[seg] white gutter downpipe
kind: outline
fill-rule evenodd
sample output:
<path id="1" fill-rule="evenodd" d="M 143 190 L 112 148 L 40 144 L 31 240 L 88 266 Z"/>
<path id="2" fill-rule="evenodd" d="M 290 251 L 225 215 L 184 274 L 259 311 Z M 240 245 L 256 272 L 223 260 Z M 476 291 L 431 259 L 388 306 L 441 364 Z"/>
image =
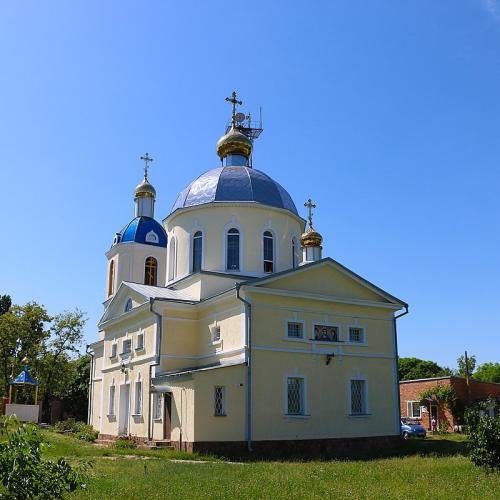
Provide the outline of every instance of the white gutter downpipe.
<path id="1" fill-rule="evenodd" d="M 240 292 L 241 283 L 236 283 L 235 287 L 236 289 L 236 295 L 239 300 L 245 304 L 245 342 L 246 346 L 245 357 L 245 361 L 247 365 L 247 392 L 246 396 L 247 408 L 246 425 L 247 429 L 247 447 L 249 452 L 253 452 L 252 441 L 252 384 L 251 339 L 251 328 L 252 324 L 251 319 L 251 303 L 241 297 Z"/>

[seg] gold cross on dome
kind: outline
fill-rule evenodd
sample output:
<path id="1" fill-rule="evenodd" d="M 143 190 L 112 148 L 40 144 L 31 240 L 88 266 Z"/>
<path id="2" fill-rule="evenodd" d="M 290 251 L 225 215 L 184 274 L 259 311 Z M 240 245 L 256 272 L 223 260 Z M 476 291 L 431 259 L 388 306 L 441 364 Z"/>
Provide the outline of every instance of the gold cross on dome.
<path id="1" fill-rule="evenodd" d="M 236 114 L 236 105 L 242 105 L 242 101 L 236 99 L 237 96 L 236 91 L 232 91 L 231 97 L 227 97 L 224 99 L 228 102 L 232 103 L 232 126 L 234 127 L 236 124 L 235 116 Z"/>
<path id="2" fill-rule="evenodd" d="M 139 158 L 144 161 L 145 165 L 144 166 L 144 176 L 145 180 L 148 180 L 148 175 L 149 163 L 153 161 L 153 158 L 148 155 L 150 154 L 147 153 Z"/>
<path id="3" fill-rule="evenodd" d="M 308 207 L 308 219 L 309 225 L 312 229 L 312 209 L 317 207 L 316 206 L 313 202 L 311 202 L 313 201 L 309 198 L 307 202 L 303 204 L 307 209 Z"/>

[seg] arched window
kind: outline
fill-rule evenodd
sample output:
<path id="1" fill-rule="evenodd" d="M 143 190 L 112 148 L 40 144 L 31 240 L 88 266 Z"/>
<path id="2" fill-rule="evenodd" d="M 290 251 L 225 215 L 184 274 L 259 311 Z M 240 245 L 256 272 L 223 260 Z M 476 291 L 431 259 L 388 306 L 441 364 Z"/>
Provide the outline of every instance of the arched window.
<path id="1" fill-rule="evenodd" d="M 230 228 L 227 233 L 226 260 L 226 270 L 239 271 L 240 269 L 240 235 L 238 229 L 234 228 Z"/>
<path id="2" fill-rule="evenodd" d="M 124 311 L 127 312 L 131 310 L 133 306 L 132 299 L 130 298 L 128 298 L 125 305 Z"/>
<path id="3" fill-rule="evenodd" d="M 111 260 L 109 265 L 108 282 L 108 296 L 111 296 L 114 292 L 114 281 L 115 267 L 114 260 Z"/>
<path id="4" fill-rule="evenodd" d="M 291 248 L 292 256 L 291 254 L 292 260 L 292 268 L 294 268 L 298 266 L 299 255 L 298 254 L 298 246 L 297 241 L 295 237 L 293 237 L 291 241 Z"/>
<path id="5" fill-rule="evenodd" d="M 196 231 L 193 236 L 192 249 L 192 273 L 200 271 L 202 266 L 203 237 L 201 231 Z"/>
<path id="6" fill-rule="evenodd" d="M 154 257 L 148 257 L 145 262 L 144 284 L 148 285 L 157 286 L 157 270 L 158 266 L 157 261 Z"/>
<path id="7" fill-rule="evenodd" d="M 176 261 L 177 257 L 176 256 L 176 245 L 175 238 L 172 238 L 170 242 L 169 259 L 169 268 L 168 277 L 169 281 L 172 281 L 176 276 L 176 266 L 177 268 Z"/>
<path id="8" fill-rule="evenodd" d="M 270 231 L 265 231 L 263 235 L 263 264 L 264 272 L 269 273 L 274 272 L 274 251 L 273 236 Z"/>

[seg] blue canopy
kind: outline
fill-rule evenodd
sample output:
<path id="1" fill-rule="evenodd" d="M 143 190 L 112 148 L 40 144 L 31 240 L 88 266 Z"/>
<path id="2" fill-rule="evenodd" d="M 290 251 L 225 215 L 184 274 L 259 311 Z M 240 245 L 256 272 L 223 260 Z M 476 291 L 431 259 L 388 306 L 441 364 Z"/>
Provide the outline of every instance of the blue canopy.
<path id="1" fill-rule="evenodd" d="M 22 370 L 15 379 L 9 384 L 14 385 L 21 385 L 25 384 L 32 385 L 38 385 L 38 381 L 37 381 L 33 378 L 29 372 L 29 369 L 27 365 L 25 365 Z"/>

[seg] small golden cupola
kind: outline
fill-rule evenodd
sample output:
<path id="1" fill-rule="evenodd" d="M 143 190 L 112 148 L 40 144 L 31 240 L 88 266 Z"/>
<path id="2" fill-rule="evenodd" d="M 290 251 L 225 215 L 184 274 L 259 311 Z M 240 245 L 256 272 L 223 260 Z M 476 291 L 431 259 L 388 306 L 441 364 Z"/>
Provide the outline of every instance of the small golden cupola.
<path id="1" fill-rule="evenodd" d="M 147 153 L 139 158 L 144 161 L 144 178 L 137 186 L 134 191 L 135 211 L 135 217 L 144 216 L 154 218 L 154 207 L 156 196 L 156 191 L 152 184 L 148 181 L 148 175 L 149 163 L 153 161 L 154 160 Z"/>
<path id="2" fill-rule="evenodd" d="M 322 256 L 322 245 L 323 238 L 320 233 L 313 228 L 312 217 L 312 209 L 317 207 L 309 198 L 308 200 L 304 205 L 308 210 L 308 227 L 305 232 L 301 236 L 301 243 L 303 255 L 301 265 L 321 260 Z"/>
<path id="3" fill-rule="evenodd" d="M 222 162 L 227 166 L 250 166 L 253 146 L 252 136 L 259 137 L 255 132 L 257 129 L 250 128 L 250 117 L 240 112 L 236 113 L 236 105 L 243 105 L 242 101 L 237 99 L 237 93 L 233 91 L 231 97 L 226 97 L 226 101 L 232 103 L 232 113 L 231 124 L 226 130 L 226 134 L 219 139 L 216 146 L 217 153 Z M 243 121 L 249 119 L 249 127 L 244 126 Z"/>

